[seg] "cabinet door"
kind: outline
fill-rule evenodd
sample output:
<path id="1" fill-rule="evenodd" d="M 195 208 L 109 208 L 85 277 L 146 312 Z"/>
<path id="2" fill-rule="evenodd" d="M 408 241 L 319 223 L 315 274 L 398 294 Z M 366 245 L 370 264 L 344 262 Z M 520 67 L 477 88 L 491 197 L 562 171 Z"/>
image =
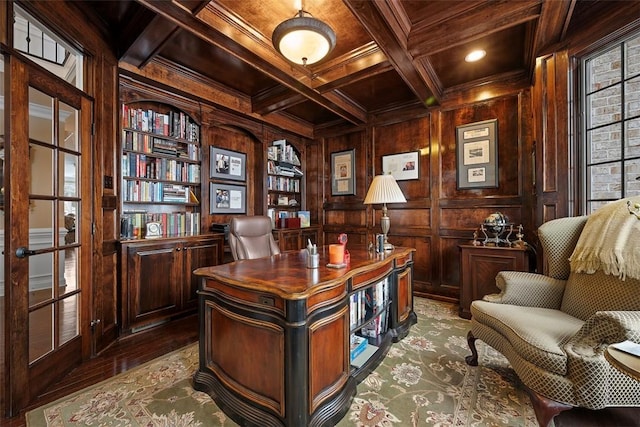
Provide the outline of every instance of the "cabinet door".
<path id="1" fill-rule="evenodd" d="M 151 323 L 176 313 L 180 308 L 180 281 L 182 274 L 181 252 L 177 250 L 180 244 L 172 243 L 158 243 L 157 245 L 151 244 L 128 246 L 127 251 L 128 263 L 127 280 L 128 298 L 124 300 L 128 305 L 128 324 L 122 325 L 128 329 L 139 325 Z"/>
<path id="2" fill-rule="evenodd" d="M 471 318 L 470 307 L 472 301 L 482 298 L 486 295 L 500 292 L 495 283 L 495 278 L 500 271 L 528 271 L 528 256 L 526 251 L 511 248 L 491 247 L 470 247 L 462 246 L 461 251 L 461 291 L 459 315 L 465 318 Z"/>
<path id="3" fill-rule="evenodd" d="M 198 299 L 197 292 L 200 281 L 192 272 L 196 269 L 202 267 L 220 265 L 222 261 L 224 246 L 224 239 L 221 237 L 202 240 L 195 242 L 187 242 L 183 244 L 183 256 L 184 274 L 182 282 L 182 308 L 189 308 L 197 306 Z"/>
<path id="4" fill-rule="evenodd" d="M 304 228 L 302 229 L 301 230 L 301 241 L 302 247 L 306 247 L 308 241 L 310 240 L 313 244 L 317 244 L 317 246 L 322 246 L 321 242 L 319 242 L 318 229 L 316 228 Z"/>
<path id="5" fill-rule="evenodd" d="M 301 248 L 300 243 L 300 229 L 288 231 L 281 230 L 279 233 L 279 246 L 281 251 L 299 250 Z"/>
<path id="6" fill-rule="evenodd" d="M 408 267 L 403 270 L 398 272 L 397 277 L 397 292 L 398 298 L 397 305 L 398 321 L 400 324 L 406 321 L 413 309 L 412 292 L 412 267 Z"/>

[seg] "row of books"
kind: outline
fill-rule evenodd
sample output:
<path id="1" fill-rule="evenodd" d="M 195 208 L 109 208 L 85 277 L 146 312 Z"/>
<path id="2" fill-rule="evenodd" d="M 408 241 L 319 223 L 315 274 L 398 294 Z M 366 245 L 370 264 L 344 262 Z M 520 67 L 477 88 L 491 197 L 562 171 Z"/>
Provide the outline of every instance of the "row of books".
<path id="1" fill-rule="evenodd" d="M 200 213 L 194 212 L 158 213 L 148 213 L 145 211 L 125 211 L 121 217 L 120 232 L 121 238 L 126 239 L 141 239 L 146 237 L 146 224 L 150 222 L 159 222 L 162 233 L 162 237 L 176 237 L 183 236 L 198 235 L 200 231 Z"/>
<path id="2" fill-rule="evenodd" d="M 268 174 L 285 176 L 289 177 L 300 176 L 304 175 L 303 171 L 298 166 L 286 164 L 277 164 L 272 160 L 268 160 L 267 166 L 267 170 Z"/>
<path id="3" fill-rule="evenodd" d="M 310 211 L 297 211 L 279 210 L 275 208 L 269 208 L 267 211 L 267 215 L 272 219 L 272 228 L 279 228 L 280 220 L 290 218 L 300 218 L 300 227 L 303 228 L 310 227 Z"/>
<path id="4" fill-rule="evenodd" d="M 376 336 L 386 328 L 386 315 L 376 316 L 384 310 L 390 297 L 388 278 L 385 278 L 374 285 L 354 293 L 350 297 L 350 328 L 353 329 L 365 324 L 369 319 L 379 323 L 372 326 Z"/>
<path id="5" fill-rule="evenodd" d="M 288 144 L 286 140 L 282 139 L 283 140 L 277 140 L 272 142 L 272 146 L 267 148 L 267 155 L 268 159 L 277 161 L 291 163 L 292 165 L 301 166 L 300 160 L 297 153 L 295 149 L 292 145 Z"/>
<path id="6" fill-rule="evenodd" d="M 170 111 L 166 114 L 160 113 L 150 109 L 147 110 L 131 108 L 127 105 L 123 105 L 122 118 L 123 127 L 132 129 L 186 140 L 192 142 L 199 142 L 200 136 L 200 128 L 186 113 Z"/>
<path id="7" fill-rule="evenodd" d="M 170 184 L 155 182 L 131 180 L 126 180 L 123 186 L 123 196 L 125 202 L 159 202 L 182 203 L 198 203 L 198 199 L 191 188 L 183 185 Z"/>
<path id="8" fill-rule="evenodd" d="M 201 169 L 199 164 L 186 163 L 182 161 L 163 158 L 148 157 L 144 154 L 124 153 L 122 156 L 122 173 L 124 177 L 129 177 L 153 179 L 199 183 L 200 179 Z"/>
<path id="9" fill-rule="evenodd" d="M 200 147 L 198 145 L 186 143 L 180 143 L 156 137 L 152 135 L 130 131 L 131 130 L 123 130 L 123 150 L 142 152 L 150 154 L 160 154 L 196 161 L 200 161 L 201 155 Z"/>
<path id="10" fill-rule="evenodd" d="M 268 190 L 273 191 L 300 192 L 301 190 L 300 180 L 292 178 L 280 176 L 267 175 L 267 186 Z"/>

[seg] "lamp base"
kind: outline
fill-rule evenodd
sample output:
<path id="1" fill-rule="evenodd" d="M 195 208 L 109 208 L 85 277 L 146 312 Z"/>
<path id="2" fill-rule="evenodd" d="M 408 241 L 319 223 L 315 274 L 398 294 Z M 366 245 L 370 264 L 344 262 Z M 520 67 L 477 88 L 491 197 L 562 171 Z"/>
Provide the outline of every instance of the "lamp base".
<path id="1" fill-rule="evenodd" d="M 390 244 L 392 243 L 385 242 L 384 247 L 384 251 L 393 251 L 394 249 L 394 245 Z"/>

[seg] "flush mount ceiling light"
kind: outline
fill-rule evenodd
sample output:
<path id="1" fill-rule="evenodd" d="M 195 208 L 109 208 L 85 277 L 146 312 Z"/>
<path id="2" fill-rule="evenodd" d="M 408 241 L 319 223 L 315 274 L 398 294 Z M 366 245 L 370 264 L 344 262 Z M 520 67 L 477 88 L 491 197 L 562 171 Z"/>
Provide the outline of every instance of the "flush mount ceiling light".
<path id="1" fill-rule="evenodd" d="M 465 60 L 467 62 L 474 62 L 479 60 L 485 57 L 487 52 L 481 49 L 479 49 L 473 51 L 466 55 Z"/>
<path id="2" fill-rule="evenodd" d="M 313 17 L 301 7 L 295 17 L 284 21 L 277 26 L 273 32 L 272 41 L 275 48 L 280 53 L 287 59 L 292 62 L 303 65 L 309 65 L 317 62 L 324 58 L 334 47 L 336 42 L 336 37 L 334 32 L 329 25 Z"/>

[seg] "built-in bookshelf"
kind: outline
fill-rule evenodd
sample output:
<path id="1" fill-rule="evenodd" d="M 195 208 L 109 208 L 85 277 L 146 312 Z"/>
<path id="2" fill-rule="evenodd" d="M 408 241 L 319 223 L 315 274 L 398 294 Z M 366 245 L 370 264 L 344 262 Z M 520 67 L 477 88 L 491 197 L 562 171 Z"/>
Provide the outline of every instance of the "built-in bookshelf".
<path id="1" fill-rule="evenodd" d="M 284 228 L 285 221 L 298 218 L 298 212 L 303 209 L 303 172 L 300 159 L 300 153 L 288 140 L 282 139 L 274 141 L 267 148 L 267 173 L 266 177 L 267 199 L 267 211 L 272 220 L 274 228 Z M 308 216 L 304 216 L 305 224 L 308 224 Z"/>
<path id="2" fill-rule="evenodd" d="M 358 290 L 350 295 L 350 355 L 351 365 L 357 368 L 361 367 L 379 348 L 389 328 L 390 308 L 390 295 L 389 276 L 365 288 Z"/>
<path id="3" fill-rule="evenodd" d="M 120 234 L 122 239 L 135 239 L 153 237 L 173 237 L 197 235 L 200 231 L 201 158 L 200 127 L 188 114 L 165 104 L 140 102 L 122 105 L 122 142 L 121 173 L 122 177 L 121 192 L 122 205 Z M 147 226 L 150 222 L 155 224 L 153 235 L 147 235 Z"/>

